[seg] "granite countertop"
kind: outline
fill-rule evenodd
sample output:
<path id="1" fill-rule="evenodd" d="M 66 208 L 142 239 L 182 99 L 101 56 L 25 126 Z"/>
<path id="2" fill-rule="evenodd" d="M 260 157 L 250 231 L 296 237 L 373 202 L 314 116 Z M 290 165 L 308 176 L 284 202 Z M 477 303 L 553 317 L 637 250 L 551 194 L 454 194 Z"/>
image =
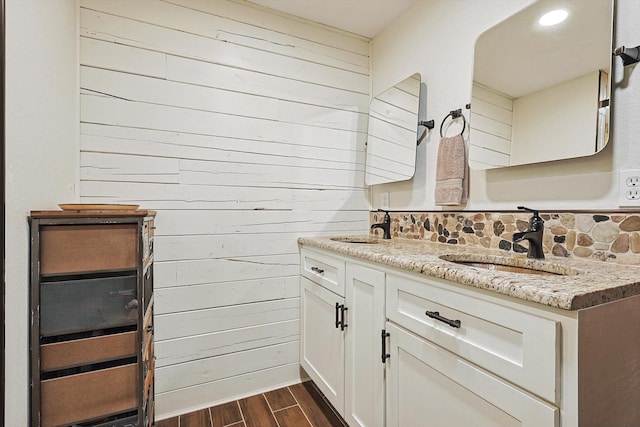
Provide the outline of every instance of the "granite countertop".
<path id="1" fill-rule="evenodd" d="M 371 236 L 341 236 L 336 239 L 348 240 L 355 238 L 369 243 L 354 243 L 332 240 L 328 237 L 304 237 L 298 239 L 299 244 L 323 249 L 340 254 L 424 275 L 443 279 L 536 303 L 567 310 L 577 310 L 640 294 L 640 266 L 616 264 L 609 262 L 583 260 L 574 258 L 548 257 L 543 260 L 528 259 L 525 254 L 516 254 L 481 248 L 472 248 L 446 244 L 398 238 L 389 240 L 377 239 Z M 543 270 L 554 274 L 549 275 L 527 274 L 490 270 L 456 264 L 453 260 L 485 262 Z"/>

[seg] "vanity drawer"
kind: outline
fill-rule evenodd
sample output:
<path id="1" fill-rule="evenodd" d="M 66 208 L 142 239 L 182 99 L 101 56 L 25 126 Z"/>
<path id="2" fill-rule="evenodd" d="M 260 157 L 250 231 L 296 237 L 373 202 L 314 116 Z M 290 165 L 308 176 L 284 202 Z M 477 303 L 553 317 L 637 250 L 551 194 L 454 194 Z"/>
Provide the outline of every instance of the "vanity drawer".
<path id="1" fill-rule="evenodd" d="M 417 280 L 392 274 L 387 274 L 387 316 L 389 320 L 450 351 L 530 391 L 551 402 L 559 402 L 560 326 L 558 322 L 520 311 L 495 303 L 458 292 L 444 280 L 429 278 Z M 460 322 L 456 328 L 455 320 Z"/>
<path id="2" fill-rule="evenodd" d="M 345 262 L 325 254 L 306 249 L 301 249 L 301 275 L 312 281 L 341 296 L 345 296 Z"/>

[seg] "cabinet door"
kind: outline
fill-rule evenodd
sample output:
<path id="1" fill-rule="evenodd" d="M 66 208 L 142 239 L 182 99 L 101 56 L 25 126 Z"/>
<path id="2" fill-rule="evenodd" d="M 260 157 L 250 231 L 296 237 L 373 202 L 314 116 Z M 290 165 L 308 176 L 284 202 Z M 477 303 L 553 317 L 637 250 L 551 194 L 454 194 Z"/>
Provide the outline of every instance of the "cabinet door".
<path id="1" fill-rule="evenodd" d="M 456 355 L 387 322 L 387 330 L 390 334 L 389 343 L 391 356 L 387 361 L 388 368 L 387 385 L 387 427 L 398 427 L 427 425 L 434 427 L 467 426 L 482 427 L 557 427 L 559 423 L 559 410 L 486 372 Z"/>
<path id="2" fill-rule="evenodd" d="M 381 332 L 385 325 L 385 309 L 384 305 L 385 291 L 385 273 L 362 266 L 347 263 L 346 272 L 346 305 L 348 309 L 345 316 L 345 321 L 348 325 L 345 331 L 345 421 L 352 427 L 360 426 L 365 427 L 384 426 L 384 374 L 385 366 L 381 360 Z"/>
<path id="3" fill-rule="evenodd" d="M 342 311 L 335 305 L 344 306 L 344 298 L 339 296 L 302 276 L 301 278 L 301 326 L 300 363 L 303 368 L 329 401 L 340 414 L 344 414 L 344 334 L 340 327 L 336 327 L 336 320 Z"/>

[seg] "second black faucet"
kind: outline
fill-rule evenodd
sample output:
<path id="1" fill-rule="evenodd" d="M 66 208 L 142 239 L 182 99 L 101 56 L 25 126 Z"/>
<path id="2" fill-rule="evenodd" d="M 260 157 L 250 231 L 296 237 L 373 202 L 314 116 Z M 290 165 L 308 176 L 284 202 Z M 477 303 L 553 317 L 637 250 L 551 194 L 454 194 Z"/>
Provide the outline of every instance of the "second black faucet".
<path id="1" fill-rule="evenodd" d="M 544 259 L 543 244 L 544 220 L 539 216 L 539 212 L 537 210 L 533 210 L 523 206 L 518 206 L 518 209 L 532 212 L 532 216 L 529 221 L 529 229 L 523 232 L 514 233 L 512 239 L 514 243 L 524 240 L 529 240 L 529 246 L 527 256 L 529 258 Z"/>
<path id="2" fill-rule="evenodd" d="M 371 226 L 371 230 L 378 228 L 382 229 L 383 231 L 383 239 L 391 239 L 391 220 L 388 212 L 385 211 L 383 222 L 374 224 Z M 383 212 L 380 208 L 378 211 Z"/>

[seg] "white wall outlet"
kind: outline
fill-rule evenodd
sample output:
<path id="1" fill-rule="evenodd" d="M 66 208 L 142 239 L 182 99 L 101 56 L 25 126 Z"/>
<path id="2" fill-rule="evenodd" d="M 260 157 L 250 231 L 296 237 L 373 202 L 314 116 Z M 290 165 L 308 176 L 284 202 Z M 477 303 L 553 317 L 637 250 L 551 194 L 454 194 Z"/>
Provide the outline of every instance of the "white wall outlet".
<path id="1" fill-rule="evenodd" d="M 619 206 L 624 207 L 635 207 L 640 206 L 640 170 L 625 170 L 619 172 Z"/>
<path id="2" fill-rule="evenodd" d="M 626 200 L 630 200 L 628 201 L 635 200 L 633 201 L 640 199 L 640 191 L 638 190 L 627 190 L 625 194 L 625 196 Z"/>
<path id="3" fill-rule="evenodd" d="M 382 192 L 380 196 L 381 206 L 380 208 L 384 210 L 389 210 L 389 203 L 390 205 L 389 196 L 389 192 Z"/>

